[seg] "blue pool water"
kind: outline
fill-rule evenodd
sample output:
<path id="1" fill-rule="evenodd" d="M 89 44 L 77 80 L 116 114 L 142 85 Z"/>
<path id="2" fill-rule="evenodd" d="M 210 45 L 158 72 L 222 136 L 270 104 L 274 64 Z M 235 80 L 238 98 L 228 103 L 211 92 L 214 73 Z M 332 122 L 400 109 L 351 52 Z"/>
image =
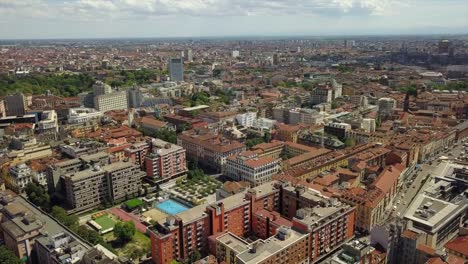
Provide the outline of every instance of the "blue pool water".
<path id="1" fill-rule="evenodd" d="M 165 213 L 172 215 L 178 214 L 179 213 L 188 210 L 189 208 L 173 200 L 169 199 L 156 205 L 157 208 Z"/>

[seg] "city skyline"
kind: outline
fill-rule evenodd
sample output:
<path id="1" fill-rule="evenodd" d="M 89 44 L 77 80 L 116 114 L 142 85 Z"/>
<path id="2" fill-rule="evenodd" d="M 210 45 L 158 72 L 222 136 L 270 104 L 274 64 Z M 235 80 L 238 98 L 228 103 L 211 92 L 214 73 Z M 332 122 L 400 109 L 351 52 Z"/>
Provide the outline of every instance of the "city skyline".
<path id="1" fill-rule="evenodd" d="M 177 1 L 146 0 L 142 1 L 120 0 L 66 0 L 62 2 L 57 0 L 34 0 L 22 1 L 0 0 L 0 23 L 5 26 L 0 27 L 0 39 L 92 38 L 185 37 L 260 36 L 341 35 L 458 34 L 468 33 L 467 5 L 461 0 L 438 1 L 434 0 L 427 1 L 419 0 L 404 1 L 390 0 L 381 1 L 373 0 L 299 1 L 279 0 L 265 2 L 261 1 L 202 0 L 196 1 L 181 0 Z"/>

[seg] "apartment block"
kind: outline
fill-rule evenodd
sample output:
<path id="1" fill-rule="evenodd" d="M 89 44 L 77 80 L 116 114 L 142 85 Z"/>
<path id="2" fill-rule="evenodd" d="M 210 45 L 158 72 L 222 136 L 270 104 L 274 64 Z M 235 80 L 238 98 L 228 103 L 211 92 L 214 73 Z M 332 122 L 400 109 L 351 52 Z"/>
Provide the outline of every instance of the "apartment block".
<path id="1" fill-rule="evenodd" d="M 187 172 L 186 160 L 186 150 L 181 147 L 167 142 L 159 139 L 152 139 L 151 144 L 152 148 L 151 152 L 147 154 L 144 160 L 147 176 L 157 179 L 169 179 L 177 177 L 182 175 Z"/>
<path id="2" fill-rule="evenodd" d="M 230 156 L 227 160 L 225 172 L 226 176 L 236 181 L 244 181 L 248 182 L 253 186 L 257 186 L 265 183 L 271 181 L 271 177 L 279 171 L 280 167 L 280 159 L 276 159 L 271 157 L 258 157 L 258 154 L 252 151 L 246 151 Z"/>
<path id="3" fill-rule="evenodd" d="M 252 211 L 258 208 L 265 208 L 269 210 L 276 208 L 278 190 L 274 186 L 275 184 L 271 182 L 237 194 L 221 200 L 212 205 L 199 205 L 188 210 L 162 220 L 149 229 L 152 249 L 151 250 L 153 263 L 158 264 L 165 264 L 169 263 L 174 259 L 184 260 L 196 250 L 206 254 L 213 243 L 211 236 L 226 232 L 230 232 L 237 236 L 243 236 L 248 234 L 252 231 L 251 218 Z"/>
<path id="4" fill-rule="evenodd" d="M 292 219 L 293 229 L 297 230 L 303 233 L 308 233 L 309 259 L 309 263 L 317 263 L 348 241 L 354 236 L 354 224 L 355 220 L 354 207 L 349 206 L 333 200 L 327 207 L 303 208 L 297 211 L 297 216 Z"/>
<path id="5" fill-rule="evenodd" d="M 254 123 L 254 122 L 257 118 L 257 112 L 246 112 L 248 113 L 237 114 L 235 118 L 239 125 L 246 127 L 252 127 Z"/>
<path id="6" fill-rule="evenodd" d="M 99 95 L 94 97 L 94 108 L 98 111 L 103 113 L 107 111 L 114 110 L 127 109 L 128 105 L 127 98 L 127 93 L 124 91 L 120 92 L 115 92 Z"/>
<path id="7" fill-rule="evenodd" d="M 125 158 L 126 157 L 130 158 L 132 162 L 143 168 L 145 167 L 145 160 L 147 155 L 151 148 L 151 143 L 143 141 L 142 142 L 138 142 L 134 144 L 128 148 L 127 147 L 124 151 Z"/>
<path id="8" fill-rule="evenodd" d="M 195 249 L 205 254 L 209 253 L 217 257 L 218 262 L 233 263 L 313 263 L 318 261 L 329 254 L 351 238 L 354 232 L 354 208 L 330 198 L 317 196 L 315 208 L 300 208 L 294 218 L 287 219 L 279 213 L 284 205 L 282 196 L 284 191 L 281 187 L 284 183 L 273 181 L 234 195 L 210 205 L 201 205 L 160 221 L 156 225 L 149 229 L 152 247 L 152 258 L 154 264 L 165 264 L 174 259 L 184 261 Z M 242 237 L 255 233 L 261 239 L 251 242 L 246 242 Z"/>
<path id="9" fill-rule="evenodd" d="M 243 239 L 236 236 L 230 233 L 225 234 L 217 238 L 216 245 L 216 255 L 219 262 L 229 264 L 246 263 L 244 264 L 289 263 L 308 263 L 309 254 L 308 239 L 308 235 L 296 231 L 288 227 L 281 226 L 278 230 L 277 234 L 264 240 L 259 240 L 249 243 Z"/>
<path id="10" fill-rule="evenodd" d="M 71 212 L 76 212 L 93 209 L 104 203 L 110 204 L 115 202 L 129 199 L 138 195 L 139 190 L 141 186 L 141 180 L 145 175 L 138 166 L 129 161 L 123 161 L 103 166 L 96 165 L 87 169 L 62 175 L 61 179 L 63 183 L 66 200 Z"/>

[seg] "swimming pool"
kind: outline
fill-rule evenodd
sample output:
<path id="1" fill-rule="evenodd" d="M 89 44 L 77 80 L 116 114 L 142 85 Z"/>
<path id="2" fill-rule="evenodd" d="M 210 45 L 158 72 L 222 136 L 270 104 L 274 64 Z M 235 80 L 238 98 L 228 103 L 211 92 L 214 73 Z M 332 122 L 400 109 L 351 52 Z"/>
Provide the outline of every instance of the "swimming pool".
<path id="1" fill-rule="evenodd" d="M 169 199 L 156 205 L 156 208 L 164 212 L 165 213 L 172 215 L 174 215 L 184 211 L 188 210 L 189 208 L 171 199 Z"/>

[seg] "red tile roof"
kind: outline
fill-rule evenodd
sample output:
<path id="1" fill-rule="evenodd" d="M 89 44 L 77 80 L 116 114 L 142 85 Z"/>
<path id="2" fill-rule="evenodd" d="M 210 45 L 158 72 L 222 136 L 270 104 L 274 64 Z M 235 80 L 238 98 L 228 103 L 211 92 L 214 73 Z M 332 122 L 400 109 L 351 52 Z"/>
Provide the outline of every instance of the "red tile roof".
<path id="1" fill-rule="evenodd" d="M 465 256 L 466 257 L 468 257 L 468 236 L 460 236 L 448 242 L 444 247 L 452 251 L 457 252 Z"/>

